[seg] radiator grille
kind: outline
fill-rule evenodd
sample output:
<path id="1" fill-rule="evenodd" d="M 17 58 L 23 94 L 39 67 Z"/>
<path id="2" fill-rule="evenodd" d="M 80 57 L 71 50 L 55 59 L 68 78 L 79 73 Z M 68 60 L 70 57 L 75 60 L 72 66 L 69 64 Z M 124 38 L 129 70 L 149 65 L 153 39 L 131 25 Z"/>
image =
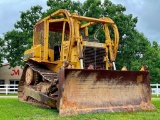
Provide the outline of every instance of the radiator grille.
<path id="1" fill-rule="evenodd" d="M 94 69 L 105 69 L 106 67 L 105 66 L 105 62 L 103 61 L 104 59 L 104 57 L 106 53 L 104 48 L 98 48 L 84 47 L 83 56 L 84 54 L 84 60 L 83 58 L 84 63 L 84 67 L 86 70 L 91 63 L 94 67 Z"/>

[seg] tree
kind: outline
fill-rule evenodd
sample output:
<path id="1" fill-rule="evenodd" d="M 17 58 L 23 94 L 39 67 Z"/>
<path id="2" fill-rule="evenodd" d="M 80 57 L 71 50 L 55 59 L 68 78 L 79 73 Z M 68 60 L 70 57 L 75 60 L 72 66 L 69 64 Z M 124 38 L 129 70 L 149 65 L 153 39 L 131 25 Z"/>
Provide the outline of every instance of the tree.
<path id="1" fill-rule="evenodd" d="M 23 53 L 25 50 L 27 45 L 26 42 L 23 41 L 26 41 L 26 37 L 24 36 L 27 35 L 23 32 L 15 30 L 14 30 L 7 32 L 4 36 L 4 37 L 6 45 L 5 49 L 4 47 L 5 54 L 6 52 L 5 57 L 10 64 L 11 67 L 14 67 L 18 65 L 23 65 L 22 57 Z"/>
<path id="2" fill-rule="evenodd" d="M 5 56 L 8 61 L 9 62 L 11 67 L 14 67 L 18 65 L 23 65 L 22 58 L 23 58 L 23 54 L 26 49 L 31 47 L 32 43 L 33 31 L 33 27 L 42 17 L 42 7 L 40 6 L 32 6 L 31 9 L 24 12 L 21 12 L 20 19 L 21 17 L 20 21 L 17 21 L 14 26 L 15 26 L 15 29 L 6 33 L 5 32 L 4 39 L 7 45 L 6 49 L 5 47 L 6 56 Z"/>
<path id="3" fill-rule="evenodd" d="M 4 41 L 1 37 L 0 40 L 0 67 L 1 67 L 3 62 L 4 56 L 3 47 L 4 49 Z"/>
<path id="4" fill-rule="evenodd" d="M 133 43 L 134 45 L 134 56 L 135 56 L 133 60 L 132 58 L 131 65 L 131 70 L 141 70 L 139 69 L 143 66 L 141 65 L 148 65 L 148 63 L 146 63 L 146 62 L 143 57 L 144 57 L 148 49 L 147 48 L 152 45 L 150 43 L 149 41 L 143 34 L 138 32 L 139 31 L 135 31 L 134 36 L 135 42 Z"/>
<path id="5" fill-rule="evenodd" d="M 71 13 L 76 12 L 81 15 L 82 13 L 82 2 L 81 4 L 78 0 L 77 2 L 70 0 L 49 0 L 47 1 L 47 5 L 49 8 L 45 13 L 44 11 L 43 17 L 45 17 L 56 11 L 60 9 L 65 9 L 69 11 Z"/>
<path id="6" fill-rule="evenodd" d="M 37 22 L 38 21 L 42 18 L 42 7 L 38 5 L 36 6 L 34 6 L 30 8 L 31 9 L 24 12 L 21 12 L 20 19 L 21 17 L 20 21 L 17 21 L 14 26 L 15 26 L 16 29 L 19 29 L 23 32 L 25 32 L 32 35 L 33 31 L 33 27 Z"/>
<path id="7" fill-rule="evenodd" d="M 36 6 L 34 6 L 30 8 L 31 9 L 24 12 L 21 12 L 20 19 L 21 17 L 20 21 L 17 21 L 14 26 L 15 26 L 15 29 L 20 30 L 25 35 L 26 39 L 24 42 L 29 46 L 27 47 L 31 47 L 30 39 L 32 39 L 33 35 L 33 26 L 41 19 L 43 14 L 42 11 L 42 7 L 38 5 Z"/>
<path id="8" fill-rule="evenodd" d="M 150 78 L 152 83 L 160 83 L 159 77 L 160 79 L 160 73 L 159 75 L 160 71 L 160 47 L 156 41 L 153 41 L 151 46 L 147 46 L 145 53 L 142 59 L 145 64 L 148 65 L 149 70 L 150 74 Z"/>

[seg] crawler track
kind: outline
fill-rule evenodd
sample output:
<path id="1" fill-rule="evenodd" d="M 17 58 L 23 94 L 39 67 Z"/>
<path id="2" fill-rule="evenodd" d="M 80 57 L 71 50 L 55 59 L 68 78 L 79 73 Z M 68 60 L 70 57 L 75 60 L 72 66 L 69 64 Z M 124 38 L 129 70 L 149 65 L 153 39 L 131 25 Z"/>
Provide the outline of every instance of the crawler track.
<path id="1" fill-rule="evenodd" d="M 25 95 L 24 91 L 25 87 L 29 88 L 35 91 L 45 95 L 52 99 L 56 102 L 58 97 L 58 84 L 57 73 L 53 72 L 43 65 L 33 61 L 28 61 L 25 66 L 23 70 L 22 77 L 21 75 L 21 80 L 19 81 L 18 92 L 18 98 L 22 101 L 29 103 L 30 103 L 41 106 L 45 107 L 45 104 L 40 101 L 35 99 L 30 96 Z M 30 85 L 26 85 L 25 79 L 26 77 L 26 71 L 29 66 L 33 71 L 33 78 L 34 82 Z M 45 91 L 41 93 L 41 90 L 38 89 L 46 86 L 44 85 L 46 84 L 51 87 L 49 87 L 48 91 Z M 47 104 L 46 105 L 47 107 Z"/>

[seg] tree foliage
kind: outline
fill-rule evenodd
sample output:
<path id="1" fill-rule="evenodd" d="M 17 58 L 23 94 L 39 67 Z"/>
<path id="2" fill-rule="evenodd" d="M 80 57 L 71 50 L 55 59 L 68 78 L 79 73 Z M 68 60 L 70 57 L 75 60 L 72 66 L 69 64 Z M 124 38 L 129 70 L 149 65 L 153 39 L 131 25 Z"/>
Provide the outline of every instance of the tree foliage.
<path id="1" fill-rule="evenodd" d="M 4 34 L 4 39 L 6 43 L 5 51 L 6 53 L 5 57 L 8 61 L 9 62 L 11 67 L 14 67 L 18 65 L 23 65 L 23 61 L 22 60 L 24 51 L 28 48 L 30 48 L 32 44 L 33 31 L 33 27 L 37 22 L 38 21 L 42 18 L 42 7 L 40 6 L 32 6 L 31 9 L 24 12 L 21 12 L 20 19 L 21 17 L 20 21 L 17 21 L 14 26 L 15 26 L 15 29 Z"/>
<path id="2" fill-rule="evenodd" d="M 160 79 L 160 73 L 159 75 L 160 71 L 160 47 L 156 41 L 154 41 L 153 40 L 152 45 L 146 47 L 146 49 L 145 53 L 143 57 L 143 61 L 147 66 L 148 64 L 148 66 L 150 73 L 150 78 L 152 83 L 160 83 L 159 77 Z"/>
<path id="3" fill-rule="evenodd" d="M 20 19 L 21 17 L 20 21 L 17 21 L 14 26 L 16 27 L 14 28 L 21 30 L 23 32 L 25 32 L 32 36 L 33 32 L 33 27 L 37 22 L 38 21 L 41 19 L 42 15 L 42 7 L 38 5 L 39 6 L 34 6 L 30 8 L 31 9 L 24 12 L 21 12 Z"/>
<path id="4" fill-rule="evenodd" d="M 14 30 L 7 32 L 4 37 L 6 43 L 6 47 L 4 48 L 5 54 L 6 52 L 5 57 L 10 64 L 12 68 L 13 67 L 14 67 L 18 65 L 23 65 L 22 57 L 23 53 L 26 49 L 26 42 L 23 41 L 26 41 L 26 37 L 24 36 L 27 35 L 23 32 L 15 30 Z"/>
<path id="5" fill-rule="evenodd" d="M 22 41 L 29 46 L 27 47 L 30 47 L 31 46 L 30 39 L 32 39 L 33 35 L 33 26 L 41 19 L 43 14 L 42 11 L 42 7 L 38 5 L 36 6 L 34 6 L 30 8 L 31 9 L 24 12 L 21 12 L 20 19 L 21 17 L 20 21 L 17 21 L 14 26 L 16 27 L 14 28 L 20 31 L 24 33 L 23 34 L 25 35 L 26 40 Z"/>
<path id="6" fill-rule="evenodd" d="M 47 6 L 49 7 L 48 11 L 47 9 L 45 13 L 44 11 L 43 17 L 47 16 L 56 11 L 60 9 L 65 9 L 69 11 L 71 13 L 76 12 L 81 15 L 82 13 L 82 3 L 81 3 L 78 1 L 76 2 L 72 0 L 47 0 Z"/>
<path id="7" fill-rule="evenodd" d="M 1 37 L 0 40 L 0 68 L 2 65 L 4 57 L 4 53 L 3 49 L 5 44 L 4 45 L 4 41 Z"/>

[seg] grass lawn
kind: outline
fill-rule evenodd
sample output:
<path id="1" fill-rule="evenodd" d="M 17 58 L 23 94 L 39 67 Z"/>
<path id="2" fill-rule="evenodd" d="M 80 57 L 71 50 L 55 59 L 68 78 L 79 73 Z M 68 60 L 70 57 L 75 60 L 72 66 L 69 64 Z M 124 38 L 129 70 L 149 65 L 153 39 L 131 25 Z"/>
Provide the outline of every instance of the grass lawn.
<path id="1" fill-rule="evenodd" d="M 159 96 L 155 95 L 152 95 L 152 98 L 160 98 L 160 94 Z"/>
<path id="2" fill-rule="evenodd" d="M 19 101 L 18 99 L 14 98 L 2 98 L 4 99 L 0 99 L 0 120 L 159 120 L 160 118 L 160 100 L 154 100 L 152 101 L 155 106 L 156 106 L 157 110 L 155 111 L 145 111 L 129 113 L 123 113 L 125 112 L 117 113 L 104 113 L 92 114 L 78 115 L 66 117 L 58 117 L 58 111 L 55 109 L 48 109 L 40 107 L 25 103 Z"/>
<path id="3" fill-rule="evenodd" d="M 0 94 L 0 96 L 18 96 L 18 94 L 6 94 L 8 95 L 4 94 Z"/>

